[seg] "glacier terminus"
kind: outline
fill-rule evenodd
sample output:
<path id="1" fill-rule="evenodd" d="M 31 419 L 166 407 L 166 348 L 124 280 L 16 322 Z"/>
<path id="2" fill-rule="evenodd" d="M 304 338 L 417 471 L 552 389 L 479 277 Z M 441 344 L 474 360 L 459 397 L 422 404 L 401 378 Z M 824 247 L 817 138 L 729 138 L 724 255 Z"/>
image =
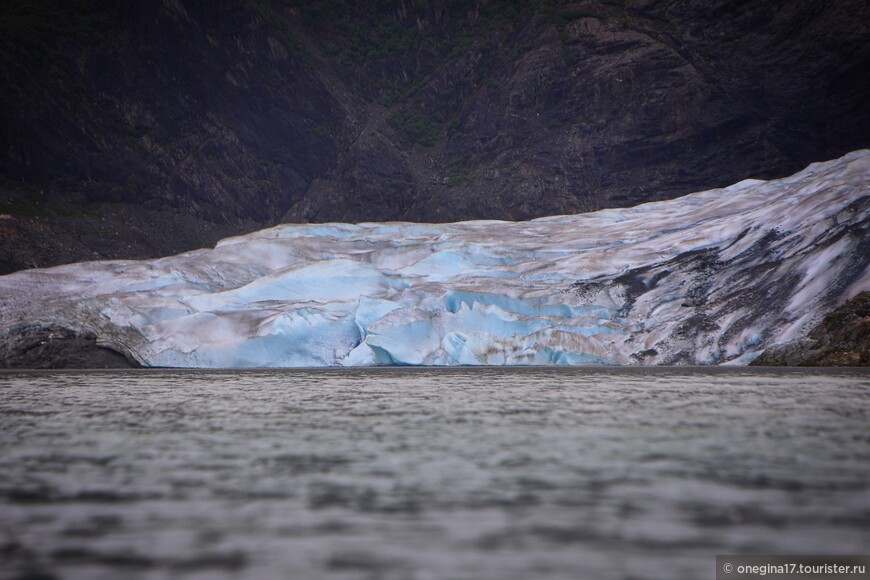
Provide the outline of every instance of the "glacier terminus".
<path id="1" fill-rule="evenodd" d="M 385 223 L 284 225 L 221 241 L 215 247 L 154 260 L 89 262 L 0 276 L 0 333 L 11 333 L 30 326 L 53 326 L 96 334 L 98 344 L 122 353 L 146 366 L 187 367 L 267 367 L 401 365 L 747 364 L 769 346 L 801 338 L 829 311 L 870 287 L 870 150 L 811 166 L 793 176 L 769 181 L 751 180 L 666 201 L 579 215 L 547 217 L 526 222 L 476 221 L 445 224 Z"/>

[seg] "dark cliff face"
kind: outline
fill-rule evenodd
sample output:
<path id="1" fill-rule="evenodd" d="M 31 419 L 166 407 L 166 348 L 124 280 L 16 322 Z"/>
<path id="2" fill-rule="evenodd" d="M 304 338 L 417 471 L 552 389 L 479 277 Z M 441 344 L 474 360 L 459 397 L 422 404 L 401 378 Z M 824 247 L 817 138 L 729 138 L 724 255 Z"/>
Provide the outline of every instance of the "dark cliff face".
<path id="1" fill-rule="evenodd" d="M 38 2 L 43 12 L 27 21 L 26 12 L 40 10 L 22 0 L 5 9 L 22 12 L 11 21 L 23 21 L 4 47 L 4 123 L 2 167 L 4 177 L 80 193 L 89 201 L 124 201 L 155 208 L 182 208 L 212 221 L 234 222 L 246 218 L 265 223 L 280 217 L 298 193 L 305 190 L 312 177 L 330 169 L 348 118 L 313 70 L 279 40 L 259 12 L 244 3 L 178 2 Z M 56 34 L 51 18 L 67 23 Z"/>
<path id="2" fill-rule="evenodd" d="M 870 82 L 868 78 L 870 5 L 861 0 L 833 3 L 820 0 L 655 0 L 563 2 L 381 0 L 377 2 L 280 0 L 152 0 L 132 4 L 108 0 L 8 0 L 0 10 L 0 176 L 0 213 L 14 214 L 3 223 L 0 262 L 5 270 L 93 257 L 143 257 L 212 242 L 219 236 L 285 221 L 519 219 L 629 205 L 728 184 L 747 177 L 766 178 L 788 174 L 810 163 L 870 145 Z M 67 251 L 29 250 L 46 236 L 58 235 Z"/>

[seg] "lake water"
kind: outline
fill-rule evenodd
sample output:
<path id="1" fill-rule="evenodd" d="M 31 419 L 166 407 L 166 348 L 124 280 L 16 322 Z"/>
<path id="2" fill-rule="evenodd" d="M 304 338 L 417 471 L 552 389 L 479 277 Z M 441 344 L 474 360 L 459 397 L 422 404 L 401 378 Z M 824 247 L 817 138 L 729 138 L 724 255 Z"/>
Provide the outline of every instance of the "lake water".
<path id="1" fill-rule="evenodd" d="M 379 368 L 263 371 L 14 372 L 0 374 L 0 578 L 138 579 L 176 578 L 329 579 L 712 579 L 716 553 L 866 553 L 870 542 L 870 374 L 863 371 L 811 371 L 708 368 L 609 369 L 595 368 Z"/>

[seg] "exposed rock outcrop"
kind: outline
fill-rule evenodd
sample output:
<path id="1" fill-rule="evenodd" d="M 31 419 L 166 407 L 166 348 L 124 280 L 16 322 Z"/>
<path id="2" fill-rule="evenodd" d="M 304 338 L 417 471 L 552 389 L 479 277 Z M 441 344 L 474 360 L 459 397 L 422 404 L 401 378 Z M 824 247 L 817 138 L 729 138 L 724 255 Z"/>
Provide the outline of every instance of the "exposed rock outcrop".
<path id="1" fill-rule="evenodd" d="M 758 366 L 870 366 L 870 292 L 862 292 L 850 301 L 831 312 L 806 338 L 770 347 L 751 364 Z"/>
<path id="2" fill-rule="evenodd" d="M 98 344 L 96 334 L 88 331 L 78 331 L 55 325 L 21 325 L 7 330 L 0 335 L 0 368 L 61 369 L 90 368 L 134 368 L 140 366 L 137 362 L 106 346 Z"/>

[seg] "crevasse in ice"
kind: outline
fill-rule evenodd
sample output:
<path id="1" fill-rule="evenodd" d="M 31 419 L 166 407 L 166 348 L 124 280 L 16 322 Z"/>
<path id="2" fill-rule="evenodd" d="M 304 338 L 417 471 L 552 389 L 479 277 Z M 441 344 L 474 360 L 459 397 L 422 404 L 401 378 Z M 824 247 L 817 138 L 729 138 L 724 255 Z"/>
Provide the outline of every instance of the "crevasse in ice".
<path id="1" fill-rule="evenodd" d="M 23 324 L 55 324 L 97 332 L 99 341 L 152 366 L 214 367 L 360 365 L 661 364 L 744 364 L 770 345 L 800 337 L 829 310 L 870 286 L 870 188 L 870 151 L 857 151 L 832 162 L 814 164 L 792 177 L 764 182 L 752 180 L 667 201 L 579 215 L 550 217 L 524 222 L 476 221 L 447 224 L 388 223 L 284 225 L 221 241 L 214 247 L 156 260 L 83 263 L 0 276 L 0 322 L 5 330 Z"/>

